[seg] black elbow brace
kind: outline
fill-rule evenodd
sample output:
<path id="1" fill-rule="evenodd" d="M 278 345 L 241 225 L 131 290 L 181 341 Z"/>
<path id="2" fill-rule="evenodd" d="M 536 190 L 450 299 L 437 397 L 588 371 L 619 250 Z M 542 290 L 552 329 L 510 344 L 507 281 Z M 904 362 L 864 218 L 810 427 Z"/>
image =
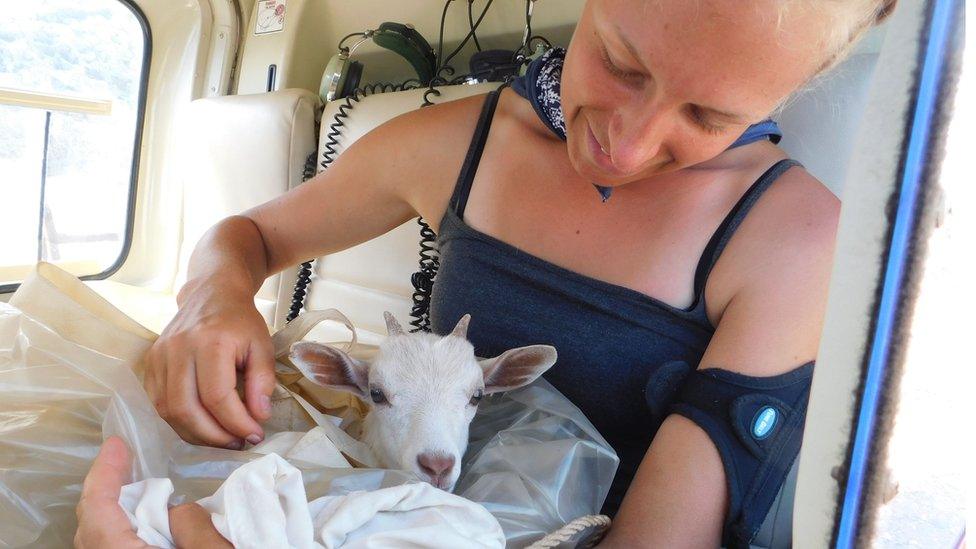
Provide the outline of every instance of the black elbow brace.
<path id="1" fill-rule="evenodd" d="M 659 390 L 677 392 L 669 411 L 690 419 L 705 431 L 718 449 L 726 475 L 729 499 L 729 506 L 723 530 L 723 545 L 729 548 L 747 547 L 759 530 L 788 473 L 799 453 L 814 363 L 809 362 L 791 371 L 771 377 L 752 377 L 726 370 L 711 368 L 691 372 L 685 363 L 671 363 L 659 370 L 665 379 L 656 380 Z"/>

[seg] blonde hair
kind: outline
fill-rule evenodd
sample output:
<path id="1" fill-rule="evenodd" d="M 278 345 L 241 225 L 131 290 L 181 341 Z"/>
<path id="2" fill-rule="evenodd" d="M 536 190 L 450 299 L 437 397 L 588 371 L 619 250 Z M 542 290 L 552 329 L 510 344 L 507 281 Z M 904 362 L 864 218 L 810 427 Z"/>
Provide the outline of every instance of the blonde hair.
<path id="1" fill-rule="evenodd" d="M 826 58 L 818 70 L 818 74 L 828 70 L 836 65 L 848 55 L 858 41 L 868 30 L 884 21 L 894 10 L 897 0 L 807 0 L 804 7 L 817 9 L 830 19 L 822 43 Z M 780 16 L 784 17 L 790 6 L 800 0 L 784 0 Z"/>

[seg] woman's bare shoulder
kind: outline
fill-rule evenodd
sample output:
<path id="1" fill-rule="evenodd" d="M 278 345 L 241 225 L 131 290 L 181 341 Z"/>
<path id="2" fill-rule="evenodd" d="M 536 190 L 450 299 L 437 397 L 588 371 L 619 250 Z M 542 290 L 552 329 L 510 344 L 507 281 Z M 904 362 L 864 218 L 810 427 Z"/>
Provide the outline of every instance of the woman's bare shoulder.
<path id="1" fill-rule="evenodd" d="M 708 300 L 722 310 L 722 303 L 727 303 L 744 290 L 781 287 L 791 292 L 803 293 L 803 285 L 812 289 L 822 286 L 829 277 L 832 261 L 841 203 L 834 193 L 814 176 L 798 165 L 786 171 L 775 181 L 755 204 L 729 242 L 713 272 L 715 280 L 722 282 L 709 289 Z"/>
<path id="2" fill-rule="evenodd" d="M 411 204 L 426 219 L 439 219 L 448 201 L 474 131 L 485 97 L 483 93 L 408 111 L 379 125 L 354 144 L 340 158 L 370 171 L 381 170 L 376 176 L 386 179 L 396 187 L 396 192 Z"/>
<path id="3" fill-rule="evenodd" d="M 840 210 L 840 201 L 830 189 L 799 164 L 785 171 L 774 181 L 757 202 L 739 230 L 763 248 L 789 244 L 792 249 L 809 252 L 811 247 L 817 247 L 833 241 Z M 758 174 L 765 171 L 777 161 L 788 157 L 785 151 L 770 143 L 764 143 L 759 154 L 754 155 L 751 161 L 744 163 L 741 172 L 749 175 L 749 185 Z"/>

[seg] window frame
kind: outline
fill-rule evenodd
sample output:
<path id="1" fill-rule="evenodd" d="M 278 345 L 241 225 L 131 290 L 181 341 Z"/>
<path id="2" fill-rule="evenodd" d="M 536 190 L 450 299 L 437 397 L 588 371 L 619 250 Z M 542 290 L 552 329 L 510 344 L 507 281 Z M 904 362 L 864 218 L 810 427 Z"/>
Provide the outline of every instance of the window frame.
<path id="1" fill-rule="evenodd" d="M 132 247 L 136 208 L 141 151 L 145 119 L 152 48 L 152 35 L 148 20 L 134 0 L 114 0 L 130 11 L 138 23 L 143 35 L 143 52 L 137 102 L 137 107 L 130 172 L 129 193 L 122 246 L 118 258 L 104 271 L 95 274 L 79 276 L 80 280 L 102 280 L 108 278 L 121 269 L 127 259 Z M 0 294 L 9 294 L 15 292 L 23 282 L 0 284 Z"/>

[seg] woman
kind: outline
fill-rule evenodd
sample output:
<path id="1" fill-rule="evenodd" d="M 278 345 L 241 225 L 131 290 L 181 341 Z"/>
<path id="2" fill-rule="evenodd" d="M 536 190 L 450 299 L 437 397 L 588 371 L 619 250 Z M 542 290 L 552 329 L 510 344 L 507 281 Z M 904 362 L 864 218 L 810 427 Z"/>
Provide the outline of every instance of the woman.
<path id="1" fill-rule="evenodd" d="M 777 134 L 766 125 L 751 128 L 759 140 L 739 139 L 751 125 L 761 122 L 804 83 L 835 62 L 866 29 L 891 10 L 891 0 L 837 2 L 592 0 L 586 4 L 561 68 L 519 88 L 535 104 L 509 88 L 404 114 L 361 138 L 324 173 L 280 198 L 217 224 L 200 242 L 191 258 L 189 279 L 178 295 L 179 312 L 149 352 L 146 387 L 162 416 L 188 441 L 234 448 L 261 441 L 273 382 L 272 342 L 252 299 L 264 278 L 300 261 L 354 246 L 420 215 L 439 233 L 442 262 L 431 309 L 434 331 L 448 330 L 462 313 L 474 314 L 470 337 L 480 355 L 527 343 L 552 343 L 560 350 L 560 361 L 546 377 L 581 408 L 619 452 L 622 462 L 605 510 L 617 516 L 606 543 L 613 545 L 696 546 L 746 543 L 753 535 L 797 453 L 812 363 L 818 347 L 839 206 L 833 194 L 766 138 Z M 245 400 L 235 391 L 235 366 L 245 371 Z"/>

